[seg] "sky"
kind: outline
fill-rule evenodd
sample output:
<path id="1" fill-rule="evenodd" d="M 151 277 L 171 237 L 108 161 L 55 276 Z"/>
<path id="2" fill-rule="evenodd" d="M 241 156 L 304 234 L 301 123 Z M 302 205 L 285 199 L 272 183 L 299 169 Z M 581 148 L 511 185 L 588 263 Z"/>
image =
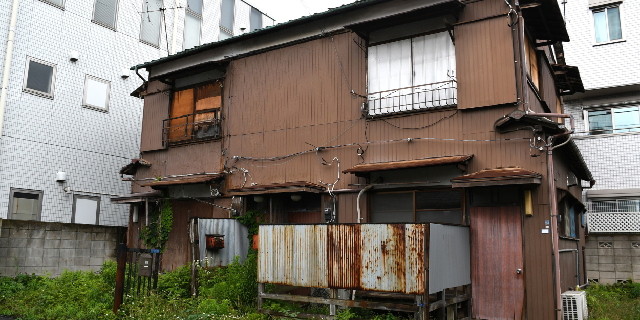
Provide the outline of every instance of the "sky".
<path id="1" fill-rule="evenodd" d="M 247 0 L 246 2 L 253 5 L 267 15 L 275 19 L 277 24 L 311 14 L 325 11 L 330 8 L 334 8 L 349 3 L 356 1 L 354 0 Z"/>

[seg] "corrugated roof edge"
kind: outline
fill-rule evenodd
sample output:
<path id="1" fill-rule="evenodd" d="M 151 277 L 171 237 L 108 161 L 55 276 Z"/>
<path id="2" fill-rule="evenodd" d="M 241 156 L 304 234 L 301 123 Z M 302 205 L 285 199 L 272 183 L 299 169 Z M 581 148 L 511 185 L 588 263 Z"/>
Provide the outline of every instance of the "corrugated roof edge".
<path id="1" fill-rule="evenodd" d="M 230 44 L 238 41 L 250 39 L 250 38 L 267 34 L 295 26 L 299 24 L 305 23 L 313 19 L 323 18 L 341 13 L 345 11 L 356 9 L 374 4 L 392 1 L 393 0 L 360 0 L 349 4 L 327 10 L 323 12 L 312 15 L 302 17 L 272 26 L 270 26 L 247 33 L 229 38 L 221 41 L 207 43 L 169 56 L 147 62 L 131 67 L 130 70 L 152 67 L 152 66 L 178 59 L 214 48 Z"/>

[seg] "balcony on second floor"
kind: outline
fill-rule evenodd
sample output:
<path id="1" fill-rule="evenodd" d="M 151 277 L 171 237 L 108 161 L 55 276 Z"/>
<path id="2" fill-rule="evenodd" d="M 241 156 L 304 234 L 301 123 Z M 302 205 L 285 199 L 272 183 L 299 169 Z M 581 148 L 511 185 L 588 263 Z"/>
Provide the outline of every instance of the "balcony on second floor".
<path id="1" fill-rule="evenodd" d="M 589 233 L 640 233 L 640 200 L 632 199 L 619 199 L 610 201 L 594 201 L 586 203 L 587 209 L 587 224 Z"/>
<path id="2" fill-rule="evenodd" d="M 220 118 L 220 113 L 218 109 L 212 111 L 208 111 L 190 114 L 163 120 L 163 145 L 166 147 L 174 145 L 185 144 L 210 140 L 220 139 L 222 136 L 222 122 Z"/>

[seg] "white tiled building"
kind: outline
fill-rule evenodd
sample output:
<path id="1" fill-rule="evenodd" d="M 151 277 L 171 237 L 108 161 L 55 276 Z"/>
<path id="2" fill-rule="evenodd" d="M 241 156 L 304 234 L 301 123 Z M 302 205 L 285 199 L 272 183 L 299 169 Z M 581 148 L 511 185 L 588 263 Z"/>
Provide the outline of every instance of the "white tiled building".
<path id="1" fill-rule="evenodd" d="M 595 187 L 584 192 L 587 209 L 589 237 L 586 250 L 587 274 L 590 279 L 597 279 L 601 282 L 613 282 L 630 278 L 640 282 L 640 94 L 640 20 L 635 17 L 640 11 L 640 1 L 628 0 L 559 0 L 560 6 L 565 10 L 565 18 L 571 41 L 563 45 L 567 64 L 578 66 L 586 92 L 565 98 L 565 110 L 575 116 L 577 125 L 575 139 L 596 181 Z"/>
<path id="2" fill-rule="evenodd" d="M 149 61 L 199 45 L 273 25 L 272 19 L 241 0 L 0 0 L 0 53 L 0 73 L 5 68 L 13 7 L 17 4 L 17 18 L 14 26 L 15 36 L 10 60 L 0 144 L 0 218 L 126 226 L 129 206 L 109 202 L 110 195 L 130 194 L 130 182 L 123 182 L 118 175 L 119 169 L 138 156 L 143 101 L 129 95 L 143 82 L 130 67 L 142 61 Z M 66 182 L 56 182 L 58 172 L 66 172 Z"/>

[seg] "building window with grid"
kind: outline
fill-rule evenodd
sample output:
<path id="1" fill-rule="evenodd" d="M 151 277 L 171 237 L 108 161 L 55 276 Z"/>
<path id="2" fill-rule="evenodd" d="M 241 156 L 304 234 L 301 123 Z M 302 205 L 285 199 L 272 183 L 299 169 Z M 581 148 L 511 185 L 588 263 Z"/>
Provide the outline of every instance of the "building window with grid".
<path id="1" fill-rule="evenodd" d="M 85 78 L 85 82 L 83 98 L 83 106 L 89 108 L 94 109 L 100 111 L 108 111 L 109 106 L 110 90 L 110 82 L 106 80 L 101 79 L 88 75 Z"/>
<path id="2" fill-rule="evenodd" d="M 118 0 L 95 0 L 93 17 L 92 22 L 96 23 L 105 27 L 115 30 L 116 26 L 118 4 Z"/>
<path id="3" fill-rule="evenodd" d="M 379 192 L 371 194 L 371 202 L 370 221 L 374 223 L 439 223 L 460 225 L 463 221 L 463 198 L 461 190 L 450 189 L 428 190 Z"/>
<path id="4" fill-rule="evenodd" d="M 600 109 L 584 110 L 586 126 L 589 130 L 589 134 L 594 135 L 600 134 L 621 133 L 636 132 L 640 131 L 640 106 L 627 106 L 623 107 Z"/>
<path id="5" fill-rule="evenodd" d="M 56 69 L 56 65 L 45 61 L 29 57 L 27 57 L 27 61 L 23 86 L 23 91 L 33 94 L 48 98 L 53 99 L 54 88 Z"/>
<path id="6" fill-rule="evenodd" d="M 161 24 L 161 10 L 163 5 L 162 0 L 145 0 L 143 3 L 143 10 L 141 15 L 142 19 L 141 23 L 140 40 L 145 43 L 149 44 L 153 46 L 158 47 L 160 42 Z"/>
<path id="7" fill-rule="evenodd" d="M 8 219 L 13 220 L 30 220 L 41 221 L 41 212 L 43 195 L 43 191 L 25 189 L 11 188 L 10 190 Z"/>
<path id="8" fill-rule="evenodd" d="M 222 0 L 221 9 L 220 31 L 220 35 L 219 40 L 224 40 L 233 36 L 234 13 L 235 5 L 235 0 Z"/>
<path id="9" fill-rule="evenodd" d="M 618 5 L 604 8 L 593 9 L 595 35 L 596 43 L 601 43 L 618 40 L 622 39 L 622 32 L 620 14 L 620 9 Z"/>
<path id="10" fill-rule="evenodd" d="M 202 0 L 188 0 L 187 5 L 185 17 L 184 44 L 184 50 L 190 49 L 200 45 L 201 28 L 202 20 Z"/>

